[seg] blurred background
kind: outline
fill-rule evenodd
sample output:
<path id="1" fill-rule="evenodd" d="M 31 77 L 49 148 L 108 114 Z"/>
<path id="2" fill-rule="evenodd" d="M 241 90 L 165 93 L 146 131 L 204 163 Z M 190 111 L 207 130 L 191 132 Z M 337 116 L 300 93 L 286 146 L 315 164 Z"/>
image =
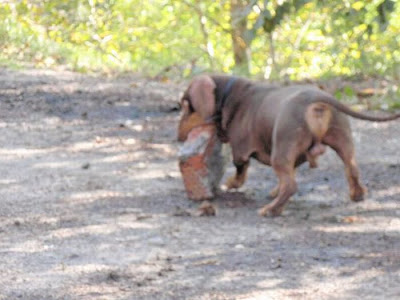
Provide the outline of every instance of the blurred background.
<path id="1" fill-rule="evenodd" d="M 361 77 L 377 77 L 395 81 L 400 80 L 400 4 L 393 0 L 344 1 L 290 0 L 147 0 L 1 0 L 0 5 L 0 64 L 9 67 L 22 67 L 29 65 L 46 68 L 58 66 L 81 72 L 98 72 L 107 73 L 131 71 L 163 79 L 175 77 L 183 78 L 207 71 L 232 73 L 261 79 L 284 80 L 301 80 L 306 78 Z"/>

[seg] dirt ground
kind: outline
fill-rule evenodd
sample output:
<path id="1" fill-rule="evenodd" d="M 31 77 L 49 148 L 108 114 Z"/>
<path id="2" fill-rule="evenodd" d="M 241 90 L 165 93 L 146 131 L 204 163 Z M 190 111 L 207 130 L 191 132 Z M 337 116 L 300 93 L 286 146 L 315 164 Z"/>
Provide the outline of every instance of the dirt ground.
<path id="1" fill-rule="evenodd" d="M 363 180 L 370 190 L 367 200 L 361 203 L 352 203 L 348 197 L 348 190 L 341 161 L 330 150 L 320 161 L 320 167 L 314 171 L 303 165 L 297 173 L 299 190 L 280 218 L 260 218 L 256 211 L 267 202 L 266 195 L 277 181 L 270 168 L 252 162 L 248 182 L 239 191 L 223 194 L 214 201 L 218 214 L 214 217 L 196 217 L 197 205 L 186 198 L 177 163 L 176 127 L 178 118 L 177 103 L 184 84 L 160 83 L 133 76 L 106 79 L 62 71 L 29 70 L 17 71 L 0 70 L 0 299 L 331 299 L 400 299 L 400 121 L 382 124 L 352 120 L 357 154 Z M 226 177 L 234 171 L 229 167 Z"/>

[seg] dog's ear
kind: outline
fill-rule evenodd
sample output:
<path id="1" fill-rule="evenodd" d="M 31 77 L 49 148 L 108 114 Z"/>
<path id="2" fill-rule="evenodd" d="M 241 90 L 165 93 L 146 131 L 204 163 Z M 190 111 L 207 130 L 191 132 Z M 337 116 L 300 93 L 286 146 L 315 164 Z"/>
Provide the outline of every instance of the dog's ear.
<path id="1" fill-rule="evenodd" d="M 210 76 L 202 75 L 195 78 L 192 82 L 189 88 L 189 93 L 192 107 L 194 108 L 194 111 L 198 112 L 203 119 L 206 119 L 210 117 L 215 113 L 216 107 L 215 91 L 216 85 Z"/>

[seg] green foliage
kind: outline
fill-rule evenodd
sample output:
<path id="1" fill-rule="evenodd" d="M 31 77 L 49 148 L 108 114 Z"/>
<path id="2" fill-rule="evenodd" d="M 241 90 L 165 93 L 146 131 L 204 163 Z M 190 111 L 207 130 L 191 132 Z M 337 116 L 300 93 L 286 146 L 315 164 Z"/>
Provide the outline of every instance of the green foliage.
<path id="1" fill-rule="evenodd" d="M 189 76 L 206 70 L 230 72 L 241 69 L 235 61 L 232 46 L 232 35 L 236 22 L 231 11 L 232 0 L 205 1 L 187 0 L 178 1 L 168 0 L 69 0 L 16 0 L 0 2 L 0 42 L 3 50 L 0 55 L 0 64 L 26 62 L 44 67 L 64 65 L 71 69 L 82 71 L 138 71 L 153 75 L 174 72 L 178 76 Z M 245 44 L 243 48 L 250 56 L 250 74 L 257 77 L 298 79 L 323 76 L 369 74 L 387 75 L 399 80 L 400 60 L 400 5 L 390 0 L 346 1 L 288 0 L 247 0 L 241 2 L 243 9 L 239 17 L 247 26 L 245 35 L 236 42 Z"/>

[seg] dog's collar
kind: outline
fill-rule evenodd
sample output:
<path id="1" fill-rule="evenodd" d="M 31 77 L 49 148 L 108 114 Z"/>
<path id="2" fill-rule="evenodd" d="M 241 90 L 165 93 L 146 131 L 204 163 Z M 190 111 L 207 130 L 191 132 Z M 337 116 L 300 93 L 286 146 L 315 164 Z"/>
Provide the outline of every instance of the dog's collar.
<path id="1" fill-rule="evenodd" d="M 226 84 L 223 91 L 222 96 L 220 101 L 217 101 L 217 106 L 216 113 L 206 121 L 217 121 L 217 122 L 221 121 L 222 117 L 222 112 L 223 108 L 225 105 L 226 101 L 232 90 L 233 86 L 237 79 L 236 77 L 231 77 Z"/>
<path id="2" fill-rule="evenodd" d="M 231 77 L 228 81 L 224 88 L 221 100 L 218 105 L 216 112 L 217 115 L 222 115 L 222 110 L 225 104 L 226 100 L 230 94 L 232 90 L 233 86 L 237 79 L 236 77 Z"/>
<path id="3" fill-rule="evenodd" d="M 217 105 L 216 113 L 207 120 L 206 122 L 215 124 L 217 128 L 217 134 L 219 138 L 222 142 L 228 142 L 228 139 L 229 140 L 225 131 L 222 127 L 222 111 L 228 98 L 232 91 L 233 86 L 237 79 L 236 77 L 231 77 L 227 82 L 223 90 L 222 96 L 218 102 L 217 95 L 216 96 L 216 107 Z"/>

